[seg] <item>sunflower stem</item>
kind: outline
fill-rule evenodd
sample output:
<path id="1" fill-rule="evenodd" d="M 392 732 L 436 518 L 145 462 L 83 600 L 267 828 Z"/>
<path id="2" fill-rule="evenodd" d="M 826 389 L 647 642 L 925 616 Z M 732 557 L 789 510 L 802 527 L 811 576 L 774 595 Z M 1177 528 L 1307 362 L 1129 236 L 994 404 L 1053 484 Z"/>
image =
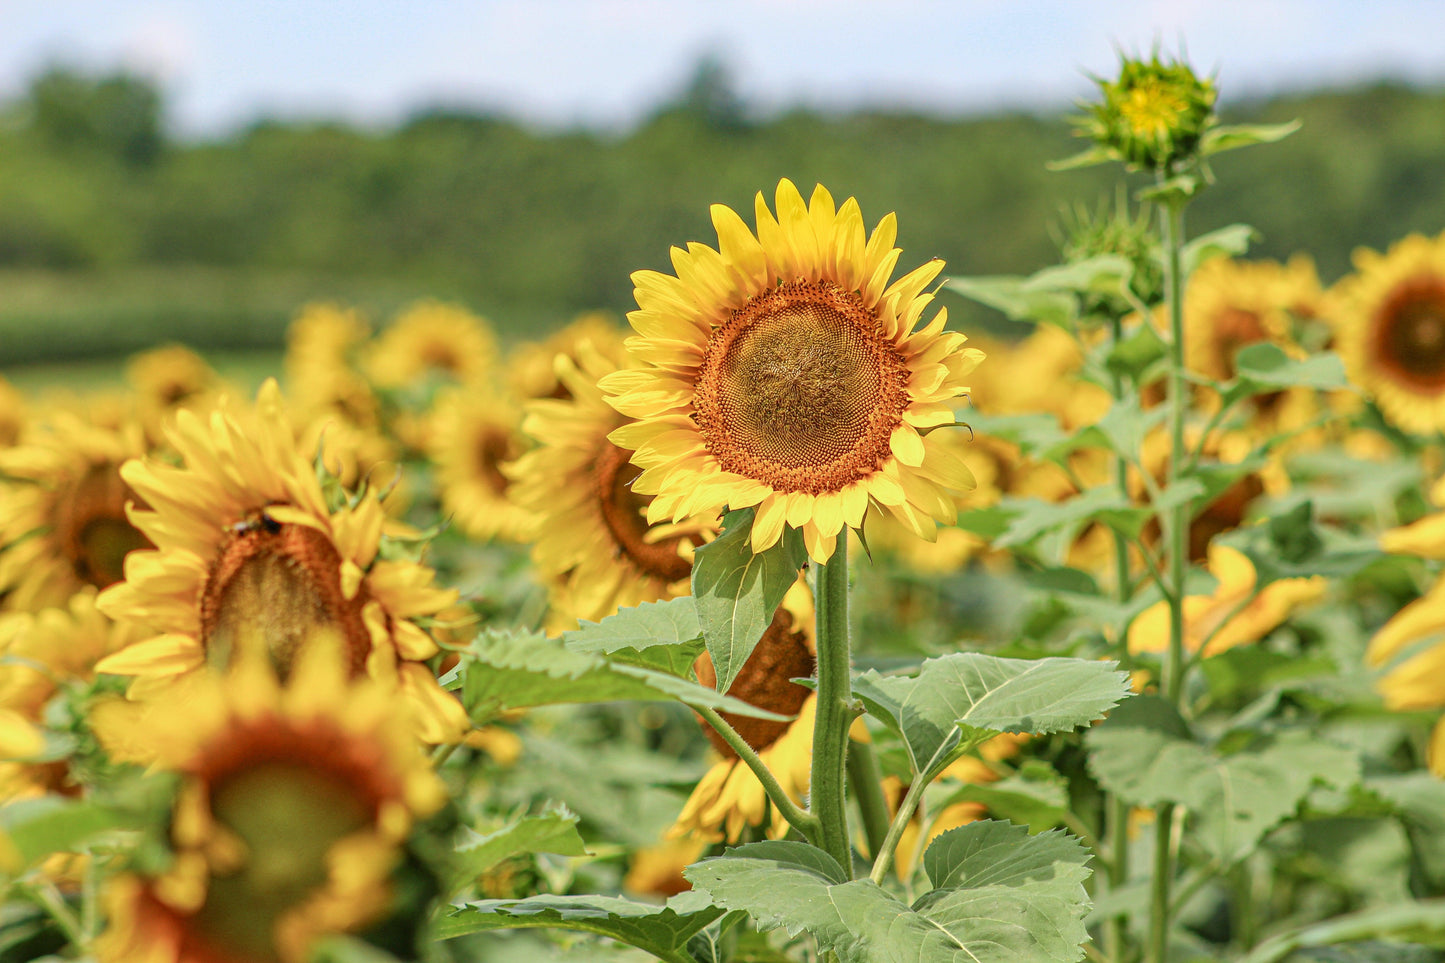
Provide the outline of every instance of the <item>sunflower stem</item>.
<path id="1" fill-rule="evenodd" d="M 870 743 L 854 741 L 849 745 L 847 765 L 849 782 L 854 792 L 861 816 L 870 859 L 876 859 L 883 845 L 889 826 L 889 818 L 886 800 L 883 795 L 880 770 Z"/>
<path id="2" fill-rule="evenodd" d="M 735 729 L 714 709 L 705 705 L 695 704 L 689 706 L 716 731 L 750 769 L 763 787 L 770 801 L 779 811 L 788 823 L 814 845 L 820 845 L 819 823 L 817 819 L 794 802 L 764 762 Z"/>
<path id="3" fill-rule="evenodd" d="M 1183 199 L 1172 199 L 1161 205 L 1160 213 L 1165 254 L 1165 292 L 1170 321 L 1169 423 L 1170 429 L 1170 453 L 1166 485 L 1172 489 L 1184 475 L 1186 450 L 1184 431 L 1188 385 L 1185 378 L 1185 353 L 1183 311 Z M 1188 536 L 1192 510 L 1188 499 L 1171 509 L 1166 527 L 1168 538 L 1170 636 L 1161 685 L 1166 699 L 1177 708 L 1183 697 L 1184 643 L 1183 605 L 1188 562 Z M 1157 814 L 1149 933 L 1146 957 L 1147 963 L 1166 963 L 1172 912 L 1170 894 L 1174 871 L 1172 840 L 1175 807 L 1165 803 Z M 1161 170 L 1158 181 L 1166 180 Z"/>
<path id="4" fill-rule="evenodd" d="M 870 877 L 873 882 L 880 885 L 893 861 L 895 851 L 903 833 L 909 824 L 915 811 L 919 805 L 928 780 L 921 775 L 913 781 L 898 808 L 881 848 L 875 858 Z"/>
<path id="5" fill-rule="evenodd" d="M 816 711 L 810 781 L 810 813 L 820 821 L 822 846 L 852 878 L 852 860 L 846 808 L 846 762 L 849 746 L 848 731 L 855 717 L 851 692 L 851 659 L 848 616 L 848 531 L 846 527 L 838 534 L 833 555 L 827 563 L 820 566 L 817 577 L 816 633 L 817 637 L 817 680 Z"/>

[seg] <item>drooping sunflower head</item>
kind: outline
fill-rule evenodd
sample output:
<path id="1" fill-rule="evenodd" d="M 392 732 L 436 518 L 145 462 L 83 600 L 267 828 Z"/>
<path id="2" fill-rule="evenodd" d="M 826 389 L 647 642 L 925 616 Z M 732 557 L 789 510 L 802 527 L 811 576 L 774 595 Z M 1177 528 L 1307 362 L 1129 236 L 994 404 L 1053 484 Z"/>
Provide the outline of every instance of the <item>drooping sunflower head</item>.
<path id="1" fill-rule="evenodd" d="M 1372 396 L 1386 419 L 1405 431 L 1424 434 L 1445 428 L 1445 233 L 1433 239 L 1414 234 L 1395 243 L 1384 256 L 1364 248 L 1355 252 L 1356 272 L 1338 282 L 1329 295 L 1326 311 L 1336 334 L 1336 342 L 1352 380 Z"/>
<path id="2" fill-rule="evenodd" d="M 171 819 L 172 868 L 161 876 L 119 876 L 106 894 L 112 924 L 96 947 L 101 960 L 145 959 L 179 963 L 220 960 L 232 963 L 301 963 L 320 935 L 357 929 L 384 914 L 391 901 L 389 877 L 415 818 L 433 813 L 445 800 L 444 790 L 397 713 L 406 714 L 383 685 L 349 678 L 338 639 L 324 633 L 308 638 L 288 684 L 279 683 L 267 658 L 246 655 L 233 673 L 196 676 L 185 690 L 136 712 L 122 703 L 100 703 L 92 723 L 110 745 L 141 748 L 139 760 L 182 776 Z"/>
<path id="3" fill-rule="evenodd" d="M 1214 125 L 1217 91 L 1211 78 L 1200 78 L 1187 63 L 1162 61 L 1157 49 L 1148 60 L 1123 55 L 1117 79 L 1096 78 L 1103 102 L 1087 106 L 1089 113 L 1083 122 L 1083 133 L 1133 169 L 1169 172 L 1195 155 L 1204 134 Z"/>
<path id="4" fill-rule="evenodd" d="M 69 411 L 57 410 L 35 417 L 13 447 L 0 449 L 0 476 L 10 479 L 0 500 L 0 594 L 7 608 L 29 610 L 64 605 L 74 592 L 87 585 L 103 588 L 120 580 L 127 554 L 150 544 L 126 516 L 126 504 L 139 498 L 119 474 L 123 462 L 148 450 L 138 423 L 128 422 L 118 429 L 98 426 Z"/>
<path id="5" fill-rule="evenodd" d="M 647 271 L 633 274 L 639 309 L 628 316 L 635 331 L 628 350 L 647 367 L 611 374 L 600 383 L 614 408 L 635 420 L 609 436 L 643 471 L 632 487 L 655 498 L 649 507 L 650 520 L 716 514 L 721 508 L 757 507 L 751 539 L 759 552 L 777 542 L 785 524 L 801 530 L 812 558 L 826 561 L 843 526 L 858 528 L 869 509 L 890 511 L 919 536 L 931 537 L 937 520 L 952 520 L 953 508 L 945 492 L 973 485 L 964 465 L 925 438 L 927 431 L 956 421 L 952 407 L 969 390 L 963 379 L 983 357 L 962 335 L 943 331 L 947 313 L 942 309 L 922 328 L 917 327 L 933 296 L 924 290 L 943 268 L 937 259 L 888 284 L 901 251 L 893 246 L 897 223 L 890 213 L 869 236 L 853 198 L 838 208 L 820 185 L 806 203 L 791 181 L 783 180 L 776 194 L 777 217 L 758 194 L 755 235 L 727 206 L 712 206 L 719 250 L 695 243 L 671 251 L 676 276 Z"/>
<path id="6" fill-rule="evenodd" d="M 442 693 L 423 661 L 437 653 L 436 644 L 414 620 L 437 613 L 453 602 L 456 594 L 433 586 L 433 571 L 417 562 L 381 556 L 385 514 L 373 489 L 329 498 L 291 423 L 274 380 L 262 387 L 255 410 L 225 402 L 204 421 L 189 411 L 179 413 L 167 435 L 181 462 L 178 467 L 154 461 L 131 461 L 122 472 L 151 509 L 130 513 L 135 524 L 157 546 L 128 559 L 124 581 L 110 587 L 99 599 L 101 610 L 141 632 L 140 640 L 102 661 L 101 671 L 136 676 L 140 694 L 207 666 L 226 667 L 246 633 L 258 633 L 283 677 L 290 669 L 300 642 L 316 629 L 338 632 L 352 672 L 401 686 L 408 697 L 431 711 L 420 714 L 428 739 L 457 738 L 467 722 L 454 700 Z"/>
<path id="7" fill-rule="evenodd" d="M 793 585 L 753 652 L 728 690 L 728 694 L 777 714 L 793 717 L 787 722 L 723 715 L 766 764 L 789 794 L 801 801 L 806 793 L 810 777 L 815 698 L 810 689 L 791 680 L 813 675 L 816 655 L 813 598 L 804 578 Z M 786 820 L 768 804 L 766 794 L 748 767 L 715 731 L 703 724 L 706 735 L 721 757 L 693 790 L 669 836 L 736 842 L 746 826 L 764 826 L 776 837 L 787 832 Z M 714 686 L 717 680 L 710 658 L 704 653 L 693 666 L 700 684 Z"/>
<path id="8" fill-rule="evenodd" d="M 485 382 L 491 378 L 498 352 L 495 336 L 486 321 L 460 306 L 434 301 L 422 301 L 403 311 L 375 340 L 366 353 L 366 367 L 377 386 L 398 388 L 416 384 L 429 377 L 460 383 Z"/>
<path id="9" fill-rule="evenodd" d="M 601 378 L 620 369 L 615 345 L 575 344 L 572 355 L 557 356 L 555 369 L 564 397 L 531 400 L 522 428 L 538 445 L 503 470 L 512 481 L 510 496 L 535 519 L 533 561 L 548 587 L 554 626 L 560 629 L 581 620 L 599 621 L 623 607 L 687 594 L 694 549 L 715 527 L 705 519 L 693 518 L 677 524 L 648 521 L 650 497 L 639 492 L 634 482 L 640 470 L 630 462 L 631 452 L 611 442 L 608 435 L 623 423 L 623 417 L 606 402 L 597 384 Z"/>

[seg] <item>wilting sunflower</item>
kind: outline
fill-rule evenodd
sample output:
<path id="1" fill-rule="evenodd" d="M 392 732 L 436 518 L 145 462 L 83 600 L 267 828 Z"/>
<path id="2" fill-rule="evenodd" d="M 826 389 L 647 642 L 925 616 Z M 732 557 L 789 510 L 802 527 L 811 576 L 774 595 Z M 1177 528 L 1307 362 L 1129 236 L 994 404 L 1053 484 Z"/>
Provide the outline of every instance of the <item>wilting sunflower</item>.
<path id="1" fill-rule="evenodd" d="M 442 508 L 465 534 L 474 539 L 525 542 L 532 538 L 535 524 L 534 514 L 508 497 L 510 483 L 501 466 L 519 457 L 527 447 L 520 431 L 521 413 L 510 399 L 488 386 L 475 385 L 443 391 L 437 397 L 426 436 L 429 454 L 434 464 Z"/>
<path id="2" fill-rule="evenodd" d="M 205 421 L 188 411 L 181 412 L 166 432 L 183 465 L 177 468 L 155 461 L 130 461 L 122 475 L 152 510 L 131 512 L 132 521 L 157 547 L 129 557 L 124 580 L 100 595 L 99 606 L 109 616 L 136 626 L 144 638 L 102 661 L 100 671 L 138 677 L 131 693 L 139 698 L 207 665 L 227 666 L 241 632 L 259 632 L 284 675 L 301 640 L 318 627 L 338 630 L 346 645 L 350 670 L 399 686 L 418 709 L 424 739 L 438 741 L 459 738 L 468 724 L 458 702 L 441 690 L 425 661 L 438 653 L 436 642 L 413 620 L 440 612 L 457 594 L 434 586 L 432 570 L 416 562 L 379 557 L 386 517 L 376 493 L 369 489 L 332 508 L 306 452 L 301 449 L 274 380 L 261 388 L 254 413 L 224 401 Z"/>
<path id="3" fill-rule="evenodd" d="M 629 452 L 610 441 L 608 435 L 622 423 L 622 417 L 606 403 L 597 385 L 600 378 L 618 369 L 607 351 L 597 349 L 589 342 L 575 346 L 576 359 L 559 355 L 555 371 L 568 397 L 530 401 L 522 429 L 539 444 L 504 470 L 513 482 L 510 496 L 536 518 L 533 562 L 548 585 L 555 621 L 599 620 L 625 607 L 688 593 L 692 549 L 703 541 L 708 524 L 694 520 L 681 524 L 648 524 L 648 500 L 633 483 L 639 472 L 629 461 Z"/>
<path id="4" fill-rule="evenodd" d="M 491 379 L 498 354 L 496 338 L 487 322 L 460 306 L 436 301 L 422 301 L 406 309 L 371 344 L 365 355 L 366 369 L 378 386 L 398 388 L 416 384 L 431 376 L 458 383 L 485 383 Z"/>
<path id="5" fill-rule="evenodd" d="M 1295 609 L 1324 595 L 1325 581 L 1322 577 L 1280 579 L 1271 583 L 1255 594 L 1257 574 L 1253 565 L 1243 553 L 1224 545 L 1214 544 L 1208 547 L 1208 570 L 1219 582 L 1210 596 L 1188 596 L 1183 600 L 1184 618 L 1184 647 L 1187 652 L 1199 652 L 1202 646 L 1204 657 L 1214 655 L 1239 645 L 1258 641 L 1286 620 Z M 1142 611 L 1128 629 L 1127 643 L 1130 653 L 1166 651 L 1169 644 L 1169 610 L 1167 602 L 1159 602 Z"/>
<path id="6" fill-rule="evenodd" d="M 122 563 L 127 553 L 150 544 L 125 515 L 126 502 L 138 498 L 119 474 L 122 462 L 145 453 L 146 446 L 140 426 L 132 421 L 119 430 L 98 426 L 69 411 L 60 410 L 37 416 L 27 427 L 16 446 L 0 449 L 0 476 L 9 479 L 0 498 L 0 598 L 4 608 L 33 611 L 52 606 L 64 606 L 71 595 L 87 584 L 101 589 L 122 579 Z"/>
<path id="7" fill-rule="evenodd" d="M 113 745 L 139 747 L 154 768 L 181 774 L 171 821 L 171 839 L 176 855 L 170 869 L 160 876 L 123 875 L 110 883 L 104 896 L 111 925 L 95 947 L 99 960 L 162 963 L 304 963 L 319 936 L 358 929 L 384 915 L 393 900 L 388 881 L 415 818 L 435 812 L 445 800 L 445 791 L 420 752 L 388 686 L 348 678 L 342 646 L 322 633 L 305 644 L 287 684 L 278 683 L 268 658 L 243 653 L 231 674 L 199 674 L 174 700 L 148 705 L 144 714 L 107 702 L 97 707 L 95 727 Z"/>
<path id="8" fill-rule="evenodd" d="M 1445 233 L 1432 239 L 1413 234 L 1393 244 L 1385 255 L 1361 247 L 1354 253 L 1355 272 L 1339 281 L 1329 294 L 1326 311 L 1335 331 L 1336 343 L 1352 380 L 1371 395 L 1387 420 L 1406 431 L 1424 434 L 1445 428 Z"/>
<path id="9" fill-rule="evenodd" d="M 731 208 L 712 206 L 720 250 L 696 243 L 671 251 L 676 276 L 644 270 L 633 275 L 639 308 L 628 316 L 636 333 L 628 349 L 648 367 L 611 374 L 600 385 L 618 411 L 638 420 L 609 436 L 644 470 L 633 485 L 638 493 L 656 496 L 648 509 L 649 521 L 715 515 L 724 507 L 756 507 L 751 541 L 758 552 L 778 542 L 785 524 L 800 530 L 812 559 L 827 561 L 842 527 L 859 528 L 868 510 L 888 510 L 918 536 L 933 537 L 935 522 L 956 517 L 949 492 L 974 485 L 967 467 L 924 433 L 956 421 L 952 406 L 968 389 L 963 379 L 983 357 L 961 334 L 943 331 L 947 313 L 942 308 L 925 327 L 917 327 L 933 296 L 923 291 L 943 269 L 937 259 L 888 284 L 898 257 L 895 217 L 889 213 L 868 237 L 858 205 L 851 197 L 836 211 L 832 197 L 819 185 L 807 204 L 792 183 L 784 179 L 776 189 L 777 219 L 759 193 L 756 202 L 756 237 Z"/>
<path id="10" fill-rule="evenodd" d="M 785 722 L 724 715 L 747 744 L 754 749 L 787 793 L 801 805 L 810 781 L 815 696 L 809 689 L 790 680 L 812 676 L 816 653 L 813 601 L 805 581 L 800 579 L 792 588 L 727 694 L 776 714 L 795 717 Z M 736 841 L 746 826 L 764 827 L 773 837 L 782 837 L 788 828 L 785 818 L 771 806 L 760 782 L 721 737 L 704 723 L 704 732 L 721 757 L 699 781 L 669 834 L 670 838 L 690 837 L 706 841 Z M 698 681 L 705 686 L 717 685 L 711 660 L 704 653 L 695 665 Z"/>

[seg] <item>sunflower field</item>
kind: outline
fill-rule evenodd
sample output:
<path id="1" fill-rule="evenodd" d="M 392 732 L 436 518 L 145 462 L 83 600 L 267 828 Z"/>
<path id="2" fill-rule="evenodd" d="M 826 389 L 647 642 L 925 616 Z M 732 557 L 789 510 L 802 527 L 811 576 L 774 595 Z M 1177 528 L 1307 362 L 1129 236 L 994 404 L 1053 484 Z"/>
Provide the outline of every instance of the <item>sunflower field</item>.
<path id="1" fill-rule="evenodd" d="M 1445 355 L 1445 235 L 1402 237 L 1326 288 L 1306 250 L 1283 262 L 1250 258 L 1247 223 L 1191 235 L 1185 212 L 1214 183 L 1213 155 L 1285 139 L 1298 125 L 1222 125 L 1213 81 L 1158 53 L 1123 60 L 1076 123 L 1084 151 L 1056 168 L 1115 163 L 1131 178 L 1110 204 L 1074 206 L 1057 224 L 1058 262 L 1029 276 L 950 275 L 938 259 L 898 271 L 907 225 L 820 186 L 767 185 L 750 212 L 712 205 L 713 239 L 676 239 L 669 271 L 637 270 L 627 329 L 607 313 L 587 313 L 548 339 L 505 345 L 486 320 L 445 299 L 413 302 L 378 327 L 347 303 L 306 303 L 290 323 L 282 368 L 253 387 L 231 383 L 186 345 L 132 356 L 122 391 L 23 392 L 0 380 L 0 960 L 40 959 L 149 963 L 518 963 L 548 959 L 709 963 L 1182 963 L 1199 960 L 1413 963 L 1445 958 Z M 1007 317 L 1014 338 L 959 331 L 943 301 Z"/>

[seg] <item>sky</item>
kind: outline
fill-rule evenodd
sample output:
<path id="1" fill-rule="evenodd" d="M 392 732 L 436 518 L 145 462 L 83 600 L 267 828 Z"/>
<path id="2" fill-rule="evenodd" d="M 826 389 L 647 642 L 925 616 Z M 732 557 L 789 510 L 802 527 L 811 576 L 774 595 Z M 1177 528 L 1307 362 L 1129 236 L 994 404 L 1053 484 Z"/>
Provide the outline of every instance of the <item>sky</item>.
<path id="1" fill-rule="evenodd" d="M 36 72 L 56 62 L 97 71 L 125 67 L 155 78 L 165 89 L 171 126 L 183 136 L 219 136 L 262 117 L 337 117 L 371 126 L 394 123 L 421 106 L 448 105 L 503 112 L 542 127 L 626 128 L 680 89 L 701 57 L 714 54 L 729 67 L 744 101 L 764 113 L 799 104 L 834 110 L 884 106 L 947 114 L 976 113 L 1002 107 L 1059 110 L 1091 92 L 1086 72 L 1108 75 L 1117 63 L 1116 49 L 1147 51 L 1158 41 L 1168 53 L 1184 44 L 1195 68 L 1217 74 L 1222 100 L 1321 85 L 1343 85 L 1379 77 L 1445 84 L 1445 3 L 1433 0 L 994 0 L 283 0 L 0 0 L 0 98 L 17 95 Z"/>

